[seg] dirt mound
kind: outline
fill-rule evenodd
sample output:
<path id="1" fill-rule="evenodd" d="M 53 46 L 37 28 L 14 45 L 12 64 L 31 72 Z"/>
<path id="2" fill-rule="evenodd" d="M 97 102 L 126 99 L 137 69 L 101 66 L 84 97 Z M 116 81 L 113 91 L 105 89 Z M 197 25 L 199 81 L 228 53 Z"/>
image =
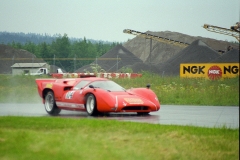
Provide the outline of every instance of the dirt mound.
<path id="1" fill-rule="evenodd" d="M 217 63 L 227 62 L 230 63 L 234 62 L 239 59 L 239 54 L 235 53 L 239 50 L 235 49 L 222 55 L 214 49 L 200 39 L 193 41 L 190 45 L 185 48 L 183 48 L 169 44 L 156 42 L 153 43 L 153 51 L 159 52 L 159 55 L 153 54 L 150 57 L 150 52 L 145 52 L 141 50 L 146 46 L 142 43 L 147 43 L 147 40 L 138 37 L 128 42 L 133 44 L 132 48 L 136 54 L 135 55 L 123 46 L 119 45 L 114 48 L 110 51 L 105 54 L 99 58 L 121 58 L 117 66 L 116 60 L 112 61 L 108 60 L 98 61 L 97 64 L 101 66 L 105 71 L 110 72 L 114 72 L 124 66 L 132 69 L 136 73 L 143 71 L 149 71 L 163 76 L 166 75 L 179 75 L 180 67 L 180 63 L 208 63 L 212 62 Z M 190 37 L 188 40 L 188 36 L 184 36 L 183 34 L 178 34 L 174 36 L 180 39 L 187 43 L 196 38 Z M 85 66 L 76 71 L 78 72 L 83 72 L 85 68 L 85 70 L 91 71 L 91 66 Z M 228 43 L 224 44 L 226 42 L 219 42 L 222 47 L 223 46 L 226 45 L 226 50 L 229 45 Z M 208 44 L 216 45 L 218 42 L 209 40 Z M 172 35 L 170 35 L 169 38 L 173 39 Z M 166 34 L 161 36 L 167 36 Z M 160 50 L 160 47 L 164 49 Z M 135 47 L 136 51 L 133 49 Z M 180 52 L 173 53 L 177 51 Z M 96 63 L 96 61 L 93 63 L 92 64 Z M 206 41 L 206 39 L 202 38 Z M 139 56 L 139 58 L 136 57 Z M 225 61 L 222 60 L 225 59 Z"/>
<path id="2" fill-rule="evenodd" d="M 20 49 L 15 49 L 11 47 L 6 45 L 0 44 L 0 73 L 3 74 L 11 74 L 12 71 L 11 66 L 15 64 L 16 63 L 45 63 L 43 62 L 45 61 L 37 59 L 39 60 L 34 59 L 37 57 L 35 55 L 25 50 Z"/>
<path id="3" fill-rule="evenodd" d="M 154 73 L 159 74 L 160 71 L 159 70 L 158 66 L 144 63 L 142 62 L 138 62 L 140 63 L 136 63 L 130 66 L 127 66 L 132 69 L 134 73 L 138 73 L 144 71 L 150 71 Z"/>
<path id="4" fill-rule="evenodd" d="M 140 58 L 144 63 L 148 63 L 157 64 L 166 62 L 167 60 L 177 54 L 182 50 L 185 49 L 171 44 L 169 44 L 153 40 L 152 43 L 152 48 L 151 57 L 150 54 L 150 40 L 139 36 L 135 37 L 122 45 L 136 56 Z M 147 33 L 158 36 L 163 37 L 182 42 L 190 44 L 197 40 L 200 40 L 215 51 L 220 51 L 218 50 L 226 51 L 229 45 L 236 49 L 239 49 L 239 44 L 222 41 L 208 38 L 191 36 L 184 34 L 176 32 L 164 31 L 166 32 L 152 32 L 148 31 L 145 33 Z"/>
<path id="5" fill-rule="evenodd" d="M 163 64 L 158 64 L 160 73 L 163 73 L 169 75 L 179 75 L 180 68 L 180 64 L 183 63 L 207 63 L 212 61 L 220 56 L 220 54 L 214 50 L 210 48 L 210 47 L 200 40 L 197 40 L 192 43 L 192 44 L 185 48 L 176 55 L 172 57 Z"/>
<path id="6" fill-rule="evenodd" d="M 135 63 L 143 63 L 141 62 L 143 61 L 136 57 L 136 56 L 121 45 L 118 45 L 112 49 L 99 58 L 99 60 L 93 62 L 92 64 L 98 64 L 103 69 L 107 72 L 116 72 L 123 67 L 125 67 L 131 65 Z M 76 72 L 84 72 L 84 70 L 86 70 L 90 72 L 92 72 L 90 65 L 88 65 L 78 69 Z M 102 58 L 103 60 L 100 59 Z"/>

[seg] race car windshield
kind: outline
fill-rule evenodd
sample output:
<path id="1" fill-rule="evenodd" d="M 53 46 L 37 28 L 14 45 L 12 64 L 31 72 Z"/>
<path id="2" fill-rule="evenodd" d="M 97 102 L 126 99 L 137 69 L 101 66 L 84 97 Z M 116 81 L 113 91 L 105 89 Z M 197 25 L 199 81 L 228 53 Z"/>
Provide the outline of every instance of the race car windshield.
<path id="1" fill-rule="evenodd" d="M 108 91 L 125 91 L 125 89 L 116 83 L 112 81 L 95 81 L 91 83 L 92 86 L 93 84 L 94 88 L 100 88 L 104 89 Z"/>
<path id="2" fill-rule="evenodd" d="M 73 88 L 75 90 L 83 88 L 89 83 L 90 83 L 90 81 L 86 81 L 84 80 L 80 82 Z"/>

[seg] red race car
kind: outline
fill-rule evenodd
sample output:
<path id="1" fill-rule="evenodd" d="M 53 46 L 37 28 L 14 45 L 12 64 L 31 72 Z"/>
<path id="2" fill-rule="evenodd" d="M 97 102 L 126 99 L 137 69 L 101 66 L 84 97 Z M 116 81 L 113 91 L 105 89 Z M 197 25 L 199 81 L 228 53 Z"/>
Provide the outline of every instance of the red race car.
<path id="1" fill-rule="evenodd" d="M 148 114 L 149 112 L 158 111 L 160 108 L 160 103 L 155 93 L 150 89 L 150 85 L 147 85 L 146 88 L 134 88 L 127 90 L 122 87 L 116 83 L 108 79 L 103 78 L 91 77 L 86 78 L 50 79 L 35 79 L 38 87 L 38 92 L 44 103 L 46 112 L 51 115 L 56 115 L 60 113 L 61 109 L 66 110 L 87 111 L 88 115 L 93 116 L 99 113 L 112 112 L 136 112 L 139 114 Z"/>

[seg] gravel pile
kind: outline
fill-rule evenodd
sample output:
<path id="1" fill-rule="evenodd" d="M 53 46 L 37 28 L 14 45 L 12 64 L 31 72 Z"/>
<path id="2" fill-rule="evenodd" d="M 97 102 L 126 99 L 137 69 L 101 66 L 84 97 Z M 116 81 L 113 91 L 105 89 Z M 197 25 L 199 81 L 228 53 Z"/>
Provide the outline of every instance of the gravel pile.
<path id="1" fill-rule="evenodd" d="M 184 49 L 180 47 L 175 45 L 174 45 L 157 41 L 158 40 L 153 40 L 152 43 L 152 48 L 151 59 L 150 56 L 150 40 L 140 36 L 136 36 L 136 37 L 132 36 L 135 37 L 122 45 L 145 63 L 149 63 L 150 62 L 154 64 L 164 63 L 165 62 L 170 58 L 176 55 L 181 51 Z M 234 43 L 208 38 L 197 36 L 192 36 L 176 32 L 167 31 L 159 32 L 154 32 L 148 31 L 145 33 L 147 33 L 158 36 L 168 38 L 174 40 L 179 41 L 190 44 L 197 40 L 201 40 L 203 42 L 208 46 L 214 50 L 218 52 L 219 51 L 226 51 L 229 45 L 236 49 L 239 49 L 239 45 L 238 43 Z"/>
<path id="2" fill-rule="evenodd" d="M 98 58 L 98 60 L 93 62 L 92 64 L 96 64 L 97 63 L 103 69 L 107 72 L 116 72 L 123 67 L 126 67 L 131 65 L 135 63 L 142 63 L 142 60 L 136 57 L 136 56 L 121 45 L 117 45 L 117 46 L 113 48 L 113 49 L 106 53 L 102 56 Z M 90 72 L 92 72 L 90 65 L 88 65 L 78 69 L 76 72 L 84 72 L 84 70 L 86 70 Z M 101 60 L 102 57 L 105 60 Z M 117 59 L 118 57 L 118 61 Z"/>
<path id="3" fill-rule="evenodd" d="M 208 63 L 212 62 L 217 63 L 229 62 L 230 63 L 235 62 L 240 60 L 236 57 L 240 55 L 236 52 L 239 51 L 235 49 L 221 56 L 220 54 L 211 48 L 202 41 L 200 40 L 196 40 L 191 44 L 178 53 L 167 60 L 166 62 L 162 63 L 154 64 L 150 65 L 145 63 L 146 64 L 137 63 L 131 66 L 134 72 L 139 72 L 143 70 L 148 71 L 150 71 L 163 76 L 166 75 L 179 75 L 180 68 L 180 64 L 183 63 Z M 225 59 L 224 61 L 222 60 Z"/>
<path id="4" fill-rule="evenodd" d="M 3 74 L 11 74 L 12 70 L 11 66 L 15 64 L 16 63 L 44 63 L 44 61 L 42 60 L 35 60 L 33 59 L 37 57 L 35 55 L 25 50 L 20 49 L 15 49 L 11 47 L 6 45 L 0 44 L 0 73 Z M 20 58 L 22 59 L 23 60 L 18 59 Z M 26 59 L 23 59 L 21 58 L 25 58 Z"/>
<path id="5" fill-rule="evenodd" d="M 12 68 L 10 67 L 16 63 L 47 63 L 42 59 L 35 59 L 36 57 L 35 55 L 25 50 L 21 49 L 15 49 L 11 47 L 6 45 L 0 44 L 0 74 L 11 74 L 12 72 Z M 55 73 L 56 71 L 59 67 L 57 66 L 51 65 L 50 68 L 50 73 Z"/>
<path id="6" fill-rule="evenodd" d="M 177 54 L 176 55 L 172 57 L 164 63 L 158 65 L 160 74 L 171 75 L 179 75 L 180 68 L 180 64 L 183 63 L 208 63 L 214 60 L 219 57 L 220 57 L 220 54 L 214 50 L 212 49 L 203 42 L 201 40 L 197 40 L 192 43 L 192 44 L 185 48 Z"/>
<path id="7" fill-rule="evenodd" d="M 131 52 L 121 45 L 117 46 L 110 51 L 105 54 L 99 58 L 121 58 L 118 64 L 118 69 L 125 66 L 131 68 L 133 72 L 138 73 L 142 71 L 149 71 L 163 76 L 167 75 L 168 76 L 174 75 L 175 76 L 179 75 L 180 67 L 180 63 L 235 63 L 239 63 L 239 49 L 234 49 L 224 54 L 221 54 L 215 50 L 210 47 L 205 43 L 201 40 L 195 40 L 187 47 L 183 49 L 179 52 L 166 60 L 165 62 L 155 63 L 149 63 L 149 61 L 144 62 L 138 58 Z M 116 72 L 117 68 L 117 62 L 114 60 L 100 60 L 97 63 L 103 68 L 107 72 Z M 75 72 L 83 72 L 85 68 L 86 70 L 91 72 L 91 67 L 90 65 L 80 68 Z M 93 65 L 97 62 L 94 62 Z"/>
<path id="8" fill-rule="evenodd" d="M 215 59 L 212 61 L 210 62 L 217 63 L 239 63 L 239 50 L 237 49 L 233 49 L 225 53 L 219 57 Z"/>

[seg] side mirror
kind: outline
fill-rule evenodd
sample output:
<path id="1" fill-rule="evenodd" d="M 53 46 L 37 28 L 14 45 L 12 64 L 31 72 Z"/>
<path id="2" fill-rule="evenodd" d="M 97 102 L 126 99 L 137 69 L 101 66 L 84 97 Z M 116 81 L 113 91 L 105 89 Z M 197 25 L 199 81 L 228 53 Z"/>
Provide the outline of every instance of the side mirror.
<path id="1" fill-rule="evenodd" d="M 148 90 L 150 88 L 150 84 L 147 84 L 146 88 L 147 86 Z"/>
<path id="2" fill-rule="evenodd" d="M 89 85 L 89 88 L 93 88 L 94 90 L 94 86 L 93 85 Z"/>

